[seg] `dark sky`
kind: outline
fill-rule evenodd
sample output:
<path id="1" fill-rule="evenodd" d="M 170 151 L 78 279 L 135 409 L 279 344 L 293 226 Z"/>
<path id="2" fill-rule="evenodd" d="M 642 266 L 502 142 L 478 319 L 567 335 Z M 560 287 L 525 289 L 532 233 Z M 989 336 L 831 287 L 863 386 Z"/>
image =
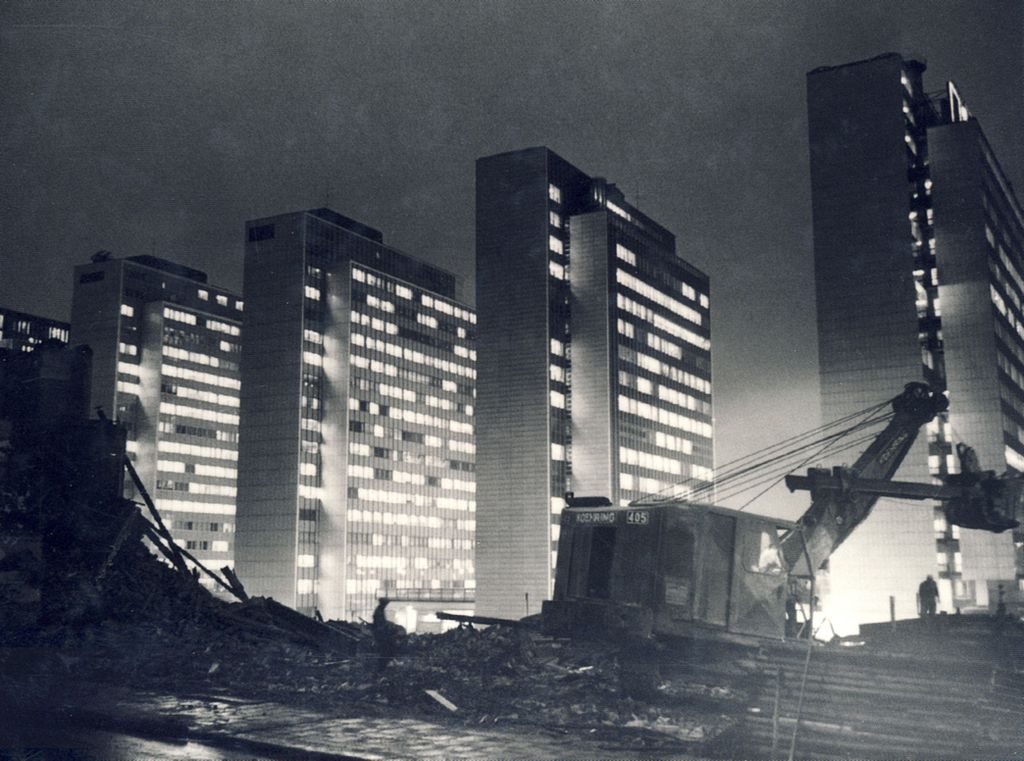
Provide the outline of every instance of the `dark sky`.
<path id="1" fill-rule="evenodd" d="M 1024 181 L 1020 128 L 1024 120 L 1024 14 L 1020 1 L 908 2 L 733 2 L 722 0 L 662 2 L 213 2 L 33 2 L 0 3 L 0 221 L 0 305 L 62 319 L 69 318 L 72 267 L 103 247 L 120 256 L 150 253 L 203 269 L 215 283 L 240 289 L 243 223 L 248 218 L 325 205 L 383 230 L 386 242 L 456 271 L 472 298 L 474 160 L 480 156 L 544 143 L 586 172 L 614 180 L 638 206 L 677 234 L 681 255 L 711 275 L 715 404 L 719 463 L 818 424 L 805 93 L 805 72 L 892 51 L 927 59 L 926 87 L 935 91 L 954 78 L 1012 180 Z"/>

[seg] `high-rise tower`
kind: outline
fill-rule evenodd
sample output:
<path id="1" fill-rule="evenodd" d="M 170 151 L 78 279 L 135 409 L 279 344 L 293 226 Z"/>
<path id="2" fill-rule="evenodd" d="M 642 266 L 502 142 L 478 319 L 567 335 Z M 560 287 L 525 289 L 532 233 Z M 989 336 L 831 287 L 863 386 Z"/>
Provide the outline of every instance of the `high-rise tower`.
<path id="1" fill-rule="evenodd" d="M 624 502 L 689 481 L 710 481 L 713 462 L 708 277 L 677 256 L 674 235 L 628 203 L 617 186 L 587 175 L 546 148 L 539 147 L 479 159 L 477 163 L 477 297 L 479 320 L 478 438 L 477 607 L 480 613 L 516 617 L 539 611 L 541 601 L 550 595 L 559 516 L 566 491 Z"/>
<path id="2" fill-rule="evenodd" d="M 116 258 L 103 251 L 75 269 L 70 337 L 72 344 L 86 344 L 93 350 L 92 405 L 127 427 L 127 451 L 169 529 L 179 543 L 209 567 L 218 569 L 233 562 L 234 523 L 239 414 L 239 358 L 243 300 L 225 289 L 208 285 L 206 273 L 151 256 Z M 208 586 L 213 582 L 203 575 L 199 581 Z"/>
<path id="3" fill-rule="evenodd" d="M 984 431 L 959 425 L 975 400 L 985 399 L 990 414 L 998 418 L 1000 383 L 995 380 L 998 321 L 988 294 L 988 270 L 999 262 L 984 238 L 982 164 L 975 161 L 972 179 L 951 170 L 968 143 L 983 144 L 978 130 L 951 83 L 941 94 L 928 94 L 923 87 L 924 63 L 887 53 L 870 60 L 813 70 L 807 79 L 820 373 L 824 420 L 837 419 L 897 394 L 906 382 L 922 379 L 951 395 L 950 411 L 932 423 L 905 461 L 897 477 L 921 482 L 958 470 L 953 439 L 974 445 L 987 458 L 982 465 L 997 470 L 1013 464 L 1004 458 L 1002 424 Z M 888 619 L 892 596 L 898 617 L 916 616 L 916 586 L 928 573 L 939 576 L 941 598 L 947 609 L 986 602 L 988 581 L 1012 575 L 1010 539 L 947 527 L 938 506 L 882 500 L 871 517 L 830 561 L 832 616 L 840 626 Z M 1004 185 L 996 192 L 1004 209 L 1019 209 Z M 987 371 L 975 366 L 982 345 L 991 347 Z M 969 221 L 955 199 L 968 199 L 975 217 Z M 974 289 L 962 288 L 964 267 L 972 273 Z M 1002 176 L 993 160 L 989 172 Z"/>
<path id="4" fill-rule="evenodd" d="M 386 246 L 380 232 L 328 209 L 316 209 L 247 222 L 245 274 L 246 340 L 243 347 L 237 550 L 238 574 L 251 592 L 270 596 L 305 613 L 352 620 L 370 617 L 380 595 L 395 600 L 402 624 L 415 629 L 420 611 L 429 616 L 440 607 L 471 607 L 473 597 L 474 455 L 475 313 L 456 299 L 455 276 Z"/>

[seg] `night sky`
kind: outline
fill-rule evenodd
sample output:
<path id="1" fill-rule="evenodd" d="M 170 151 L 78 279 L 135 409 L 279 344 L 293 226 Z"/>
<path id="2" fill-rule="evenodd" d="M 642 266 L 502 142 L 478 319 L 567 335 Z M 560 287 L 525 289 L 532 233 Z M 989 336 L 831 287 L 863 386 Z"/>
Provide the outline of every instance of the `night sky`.
<path id="1" fill-rule="evenodd" d="M 936 92 L 952 77 L 1012 180 L 1024 182 L 1020 126 L 1024 121 L 1024 13 L 1021 1 L 911 2 L 497 2 L 169 2 L 3 2 L 0 6 L 0 221 L 0 305 L 66 321 L 70 314 L 71 268 L 102 248 L 121 256 L 152 254 L 205 270 L 213 283 L 240 290 L 245 219 L 325 205 L 383 231 L 387 243 L 450 269 L 462 278 L 465 299 L 473 300 L 475 158 L 534 145 L 547 145 L 586 172 L 618 183 L 633 203 L 677 234 L 680 255 L 711 275 L 717 452 L 719 463 L 819 424 L 805 93 L 806 72 L 893 51 L 927 60 L 926 89 Z"/>

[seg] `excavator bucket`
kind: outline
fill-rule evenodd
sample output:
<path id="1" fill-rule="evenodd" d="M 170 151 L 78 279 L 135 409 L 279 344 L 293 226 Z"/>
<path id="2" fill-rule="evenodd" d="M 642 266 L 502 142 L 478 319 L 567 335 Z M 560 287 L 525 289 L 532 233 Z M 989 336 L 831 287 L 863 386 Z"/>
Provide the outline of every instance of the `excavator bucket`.
<path id="1" fill-rule="evenodd" d="M 966 485 L 960 496 L 945 503 L 944 510 L 947 521 L 951 524 L 970 529 L 982 530 L 998 533 L 1018 527 L 1020 523 L 1019 516 L 1024 515 L 1024 481 L 1016 477 L 996 477 L 989 471 L 973 485 Z M 972 474 L 963 474 L 958 478 L 970 478 Z M 946 482 L 952 482 L 958 476 L 952 476 Z"/>

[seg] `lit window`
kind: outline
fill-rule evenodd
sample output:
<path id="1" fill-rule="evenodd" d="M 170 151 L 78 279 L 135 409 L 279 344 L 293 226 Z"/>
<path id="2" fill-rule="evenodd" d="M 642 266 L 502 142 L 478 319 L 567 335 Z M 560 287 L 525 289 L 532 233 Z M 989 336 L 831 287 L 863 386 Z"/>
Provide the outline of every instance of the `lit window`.
<path id="1" fill-rule="evenodd" d="M 564 356 L 564 343 L 556 339 L 552 338 L 550 341 L 550 349 L 551 353 L 557 356 Z"/>
<path id="2" fill-rule="evenodd" d="M 133 307 L 129 305 L 125 304 L 121 304 L 120 309 L 121 315 L 128 317 L 133 317 L 135 312 Z"/>
<path id="3" fill-rule="evenodd" d="M 561 190 L 556 186 L 552 184 L 549 184 L 549 198 L 552 202 L 557 203 L 561 203 L 562 196 L 561 195 Z"/>
<path id="4" fill-rule="evenodd" d="M 200 300 L 207 301 L 209 300 L 209 291 L 202 289 L 198 289 L 197 293 Z"/>
<path id="5" fill-rule="evenodd" d="M 556 365 L 549 365 L 549 371 L 550 379 L 559 382 L 565 382 L 565 370 L 563 367 Z"/>
<path id="6" fill-rule="evenodd" d="M 551 459 L 559 461 L 563 461 L 566 459 L 565 452 L 565 448 L 563 445 L 553 442 L 551 445 Z"/>
<path id="7" fill-rule="evenodd" d="M 564 409 L 566 405 L 566 399 L 565 394 L 554 390 L 549 391 L 550 402 L 551 406 L 562 409 Z"/>
<path id="8" fill-rule="evenodd" d="M 549 274 L 559 280 L 565 280 L 566 278 L 565 268 L 560 264 L 554 261 L 549 261 Z"/>
<path id="9" fill-rule="evenodd" d="M 214 540 L 211 545 L 211 550 L 215 552 L 228 552 L 228 542 L 221 540 Z"/>
<path id="10" fill-rule="evenodd" d="M 228 306 L 229 301 L 227 296 L 221 294 L 216 296 L 216 301 L 219 305 L 224 306 Z"/>
<path id="11" fill-rule="evenodd" d="M 560 255 L 564 253 L 564 249 L 562 241 L 558 238 L 554 236 L 549 236 L 549 249 L 553 252 Z"/>
<path id="12" fill-rule="evenodd" d="M 297 567 L 304 568 L 312 568 L 315 564 L 315 559 L 313 555 L 305 554 L 301 554 L 297 556 Z"/>
<path id="13" fill-rule="evenodd" d="M 635 267 L 637 263 L 636 254 L 621 244 L 616 244 L 616 254 L 618 258 Z"/>
<path id="14" fill-rule="evenodd" d="M 549 211 L 549 222 L 551 226 L 557 228 L 561 228 L 561 218 L 557 211 Z"/>
<path id="15" fill-rule="evenodd" d="M 321 296 L 320 290 L 312 286 L 306 285 L 305 288 L 305 297 L 311 299 L 316 300 L 320 300 Z"/>
<path id="16" fill-rule="evenodd" d="M 240 299 L 235 301 L 235 309 L 240 312 L 244 311 L 244 304 L 243 300 Z"/>

